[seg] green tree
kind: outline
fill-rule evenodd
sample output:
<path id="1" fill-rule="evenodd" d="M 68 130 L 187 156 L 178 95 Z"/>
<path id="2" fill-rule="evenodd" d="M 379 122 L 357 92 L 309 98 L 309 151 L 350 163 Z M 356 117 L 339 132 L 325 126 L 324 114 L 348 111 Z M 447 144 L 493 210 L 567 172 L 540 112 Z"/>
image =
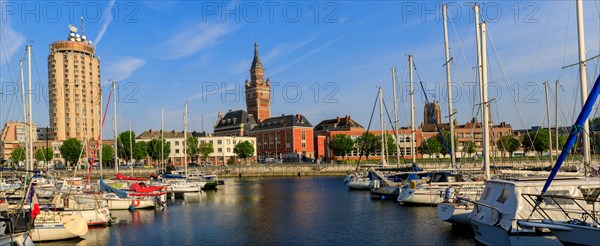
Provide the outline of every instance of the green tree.
<path id="1" fill-rule="evenodd" d="M 568 137 L 569 136 L 564 135 L 563 136 L 559 136 L 558 143 L 558 148 L 561 149 L 563 148 L 566 143 L 566 141 Z M 600 147 L 600 142 L 597 142 L 595 143 L 597 147 Z M 600 137 L 600 134 L 596 134 L 596 136 Z"/>
<path id="2" fill-rule="evenodd" d="M 148 142 L 143 141 L 139 141 L 134 144 L 133 152 L 134 151 L 133 155 L 134 159 L 138 161 L 145 160 L 148 156 Z"/>
<path id="3" fill-rule="evenodd" d="M 118 157 L 127 161 L 128 162 L 133 159 L 132 151 L 135 146 L 135 132 L 131 131 L 126 131 L 119 134 L 117 139 L 118 147 Z"/>
<path id="4" fill-rule="evenodd" d="M 386 135 L 387 137 L 386 146 L 386 150 L 388 155 L 396 155 L 397 149 L 396 142 L 395 144 L 394 137 L 391 135 Z"/>
<path id="5" fill-rule="evenodd" d="M 198 156 L 199 150 L 198 138 L 193 136 L 191 136 L 187 138 L 186 143 L 186 148 L 187 156 L 193 161 L 191 162 L 196 162 Z"/>
<path id="6" fill-rule="evenodd" d="M 469 156 L 475 153 L 476 151 L 476 144 L 472 141 L 468 141 L 464 143 L 463 150 L 462 150 L 463 152 L 468 154 Z"/>
<path id="7" fill-rule="evenodd" d="M 148 152 L 150 157 L 155 161 L 168 159 L 170 154 L 170 143 L 166 142 L 164 139 L 160 138 L 158 139 L 153 139 L 149 142 L 148 147 Z M 162 147 L 162 152 L 161 149 L 161 145 Z"/>
<path id="8" fill-rule="evenodd" d="M 235 146 L 233 150 L 239 159 L 240 158 L 244 159 L 247 164 L 247 158 L 249 158 L 253 156 L 254 154 L 254 148 L 252 144 L 248 141 L 244 141 L 237 144 Z"/>
<path id="9" fill-rule="evenodd" d="M 38 162 L 41 161 L 47 163 L 52 160 L 53 156 L 53 153 L 51 149 L 45 147 L 41 147 L 43 148 L 38 149 L 35 154 L 35 157 Z"/>
<path id="10" fill-rule="evenodd" d="M 336 156 L 342 156 L 342 158 L 346 157 L 347 155 L 351 153 L 354 148 L 354 142 L 350 136 L 342 134 L 338 134 L 333 136 L 329 143 L 329 147 L 333 152 Z"/>
<path id="11" fill-rule="evenodd" d="M 510 135 L 506 135 L 497 140 L 497 147 L 503 154 L 504 156 L 505 152 L 508 152 L 510 157 L 512 154 L 519 148 L 521 144 L 514 136 Z"/>
<path id="12" fill-rule="evenodd" d="M 199 151 L 202 155 L 204 159 L 204 161 L 207 161 L 210 154 L 213 153 L 214 153 L 214 148 L 211 142 L 206 142 L 202 144 L 201 143 L 199 147 Z"/>
<path id="13" fill-rule="evenodd" d="M 369 155 L 374 154 L 381 148 L 381 143 L 379 138 L 373 134 L 369 132 L 365 132 L 360 136 L 356 139 L 356 143 L 361 157 L 362 156 L 365 155 L 367 160 L 368 160 Z"/>
<path id="14" fill-rule="evenodd" d="M 108 162 L 112 163 L 114 160 L 114 150 L 111 145 L 102 145 L 102 156 L 103 162 Z"/>
<path id="15" fill-rule="evenodd" d="M 541 156 L 543 152 L 549 149 L 549 139 L 548 132 L 545 130 L 539 130 L 535 132 L 528 132 L 524 138 L 522 142 L 522 144 L 526 151 L 536 151 Z"/>
<path id="16" fill-rule="evenodd" d="M 14 166 L 16 167 L 19 163 L 20 162 L 25 160 L 25 151 L 23 147 L 19 146 L 13 150 L 11 155 L 10 159 Z"/>
<path id="17" fill-rule="evenodd" d="M 444 139 L 441 138 L 442 135 L 438 134 L 437 133 L 436 138 L 438 138 L 438 142 L 440 143 L 441 147 L 439 150 L 439 153 L 443 155 L 445 157 L 449 152 L 451 147 L 451 143 L 450 141 L 451 137 L 450 136 L 450 132 L 446 130 L 442 129 L 441 131 L 443 135 Z M 458 144 L 458 140 L 455 136 L 454 141 L 454 146 L 457 146 Z M 444 145 L 444 141 L 447 145 L 447 149 Z"/>
<path id="18" fill-rule="evenodd" d="M 431 137 L 427 139 L 421 143 L 420 150 L 422 154 L 427 154 L 431 155 L 436 153 L 440 153 L 443 148 L 444 148 L 440 142 L 440 138 L 436 135 L 435 137 Z"/>
<path id="19" fill-rule="evenodd" d="M 83 147 L 80 141 L 74 138 L 71 138 L 63 142 L 62 146 L 60 148 L 60 152 L 62 156 L 68 164 L 73 164 L 68 166 L 73 166 L 78 162 L 79 158 L 85 154 L 84 150 L 83 152 Z"/>

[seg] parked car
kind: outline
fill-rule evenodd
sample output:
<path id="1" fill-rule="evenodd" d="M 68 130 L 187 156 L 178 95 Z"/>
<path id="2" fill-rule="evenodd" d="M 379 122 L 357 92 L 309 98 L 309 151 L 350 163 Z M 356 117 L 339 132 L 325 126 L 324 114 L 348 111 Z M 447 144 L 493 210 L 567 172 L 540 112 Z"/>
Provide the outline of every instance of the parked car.
<path id="1" fill-rule="evenodd" d="M 66 170 L 67 168 L 65 164 L 63 163 L 56 163 L 54 166 L 54 170 Z"/>
<path id="2" fill-rule="evenodd" d="M 190 163 L 189 162 L 188 167 L 200 167 L 200 165 L 196 163 Z"/>

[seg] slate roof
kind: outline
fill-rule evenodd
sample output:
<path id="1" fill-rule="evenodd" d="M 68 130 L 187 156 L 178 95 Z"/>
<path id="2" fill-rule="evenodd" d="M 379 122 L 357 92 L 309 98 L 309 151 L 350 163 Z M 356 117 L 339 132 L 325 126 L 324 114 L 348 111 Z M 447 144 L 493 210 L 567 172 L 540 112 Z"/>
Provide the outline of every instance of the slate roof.
<path id="1" fill-rule="evenodd" d="M 313 128 L 312 124 L 309 122 L 305 116 L 298 114 L 294 115 L 284 115 L 276 117 L 271 117 L 266 119 L 257 125 L 251 130 L 254 131 L 272 129 L 287 127 L 308 127 Z"/>
<path id="2" fill-rule="evenodd" d="M 345 116 L 347 117 L 339 117 L 331 119 L 327 119 L 322 121 L 318 124 L 316 125 L 314 129 L 315 131 L 334 130 L 344 130 L 352 128 L 364 128 L 364 127 L 355 121 L 349 116 Z"/>
<path id="3" fill-rule="evenodd" d="M 217 124 L 214 129 L 214 132 L 218 132 L 219 130 L 230 129 L 230 128 L 235 126 L 236 127 L 240 125 L 241 124 L 246 124 L 255 125 L 256 123 L 254 117 L 246 112 L 245 110 L 241 110 L 231 111 L 231 110 L 225 114 L 221 120 L 217 122 Z"/>

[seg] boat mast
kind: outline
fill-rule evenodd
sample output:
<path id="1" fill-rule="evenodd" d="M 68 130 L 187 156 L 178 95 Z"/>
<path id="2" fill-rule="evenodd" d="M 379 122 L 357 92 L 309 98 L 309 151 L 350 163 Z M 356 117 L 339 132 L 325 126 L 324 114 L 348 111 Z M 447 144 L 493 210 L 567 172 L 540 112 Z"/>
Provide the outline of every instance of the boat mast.
<path id="1" fill-rule="evenodd" d="M 554 166 L 553 165 L 553 153 L 552 155 L 553 150 L 552 137 L 551 133 L 552 131 L 550 123 L 551 122 L 550 117 L 550 113 L 548 95 L 548 81 L 545 81 L 544 84 L 545 88 L 546 106 L 547 119 L 548 127 L 549 145 L 549 149 L 550 167 Z"/>
<path id="2" fill-rule="evenodd" d="M 18 61 L 20 65 L 21 81 L 21 88 L 23 112 L 23 120 L 26 132 L 25 133 L 25 149 L 24 147 L 25 152 L 25 156 L 27 159 L 27 155 L 29 148 L 29 142 L 28 140 L 29 136 L 28 132 L 27 106 L 25 94 L 25 86 L 24 77 L 23 64 L 23 60 Z M 25 165 L 27 170 L 29 170 L 29 165 L 26 159 L 25 161 Z M 19 165 L 15 162 L 15 166 Z"/>
<path id="3" fill-rule="evenodd" d="M 415 107 L 414 106 L 414 98 L 413 77 L 413 58 L 412 54 L 408 54 L 409 70 L 409 80 L 410 100 L 411 122 L 411 129 L 410 144 L 412 159 L 412 164 L 416 164 L 416 158 L 415 143 L 416 139 L 415 138 L 415 128 L 414 123 L 415 119 L 414 112 Z"/>
<path id="4" fill-rule="evenodd" d="M 185 173 L 187 175 L 188 172 L 187 167 L 187 126 L 187 111 L 188 105 L 187 100 L 185 104 L 184 117 L 184 128 L 183 139 L 184 137 L 183 144 L 184 163 L 184 167 Z"/>
<path id="5" fill-rule="evenodd" d="M 479 23 L 479 5 L 475 2 L 474 8 L 476 32 L 477 58 L 477 73 L 479 78 L 480 88 L 480 102 L 482 106 L 482 119 L 483 123 L 482 127 L 483 143 L 483 158 L 484 178 L 488 181 L 490 177 L 489 162 L 489 136 L 488 129 L 487 100 L 487 67 L 484 66 L 485 61 L 484 60 L 485 48 L 486 44 L 484 38 L 485 30 L 481 30 L 485 28 L 485 23 Z M 485 59 L 487 59 L 486 55 Z"/>
<path id="6" fill-rule="evenodd" d="M 97 125 L 98 124 L 97 130 L 98 129 L 99 129 L 99 133 L 100 137 L 99 136 L 100 141 L 97 143 L 99 150 L 99 164 L 100 172 L 101 174 L 103 169 L 102 164 L 103 159 L 102 156 L 102 152 L 103 154 L 102 147 L 103 147 L 102 142 L 102 137 L 103 125 L 102 123 L 103 119 L 103 114 L 102 110 L 103 106 L 102 95 L 102 88 L 100 88 L 99 103 L 100 101 L 99 114 Z"/>
<path id="7" fill-rule="evenodd" d="M 28 63 L 28 97 L 29 101 L 28 120 L 29 148 L 29 157 L 30 169 L 28 170 L 34 170 L 33 144 L 33 135 L 32 131 L 33 126 L 32 115 L 32 74 L 31 69 L 32 71 L 31 62 L 31 45 L 27 45 L 26 47 L 27 51 L 28 59 L 27 57 Z"/>
<path id="8" fill-rule="evenodd" d="M 484 158 L 485 176 L 486 180 L 490 178 L 490 167 L 489 169 L 490 161 L 490 154 L 489 114 L 488 87 L 487 74 L 487 36 L 487 26 L 486 22 L 482 22 L 481 24 L 481 52 L 482 50 L 481 56 L 482 60 L 481 61 L 481 84 L 483 95 L 482 93 L 483 109 L 483 140 Z"/>
<path id="9" fill-rule="evenodd" d="M 555 144 L 557 152 L 557 156 L 559 153 L 558 154 L 559 149 L 559 139 L 558 112 L 558 94 L 559 80 L 556 80 L 555 83 L 555 125 Z"/>
<path id="10" fill-rule="evenodd" d="M 450 64 L 450 60 L 451 60 L 449 52 L 450 48 L 449 47 L 447 24 L 447 5 L 444 3 L 442 6 L 443 23 L 444 33 L 445 55 L 446 63 L 445 61 L 446 73 L 447 84 L 448 102 L 449 118 L 450 132 L 450 146 L 451 164 L 454 169 L 456 164 L 455 155 L 454 126 L 453 123 L 454 123 L 453 116 L 454 114 L 452 104 L 452 96 Z"/>
<path id="11" fill-rule="evenodd" d="M 587 85 L 587 70 L 585 54 L 585 39 L 583 17 L 583 6 L 582 0 L 577 0 L 576 3 L 577 20 L 578 40 L 579 67 L 580 73 L 581 104 L 583 108 L 583 106 L 587 99 L 588 94 Z M 585 164 L 590 164 L 591 159 L 590 150 L 590 137 L 585 135 L 590 133 L 589 128 L 589 122 L 590 121 L 586 120 L 583 126 L 583 149 L 584 153 L 583 158 L 583 169 L 585 166 Z"/>
<path id="12" fill-rule="evenodd" d="M 400 149 L 398 143 L 398 122 L 397 103 L 397 99 L 396 78 L 396 70 L 393 66 L 392 71 L 393 90 L 394 108 L 394 119 L 395 121 L 394 126 L 394 130 L 396 150 L 396 157 L 397 167 L 399 167 L 400 163 Z"/>
<path id="13" fill-rule="evenodd" d="M 118 153 L 117 133 L 117 117 L 116 108 L 117 110 L 116 104 L 117 98 L 116 89 L 117 81 L 113 80 L 112 83 L 112 87 L 114 96 L 113 105 L 113 123 L 114 143 L 114 164 L 115 176 L 119 171 L 118 163 L 118 158 L 117 151 Z"/>
<path id="14" fill-rule="evenodd" d="M 163 171 L 165 170 L 164 163 L 164 110 L 161 106 L 161 143 L 161 167 L 163 170 Z"/>
<path id="15" fill-rule="evenodd" d="M 381 156 L 382 166 L 386 166 L 386 161 L 385 157 L 386 153 L 385 148 L 385 133 L 383 115 L 383 104 L 382 93 L 382 89 L 383 88 L 379 87 L 378 92 L 379 101 L 380 117 L 381 137 L 381 149 L 380 154 Z"/>
<path id="16" fill-rule="evenodd" d="M 132 177 L 133 175 L 133 154 L 132 141 L 133 143 L 132 134 L 131 123 L 130 121 L 129 128 L 129 137 L 128 135 L 129 140 L 130 154 L 129 158 L 132 160 L 131 167 Z"/>

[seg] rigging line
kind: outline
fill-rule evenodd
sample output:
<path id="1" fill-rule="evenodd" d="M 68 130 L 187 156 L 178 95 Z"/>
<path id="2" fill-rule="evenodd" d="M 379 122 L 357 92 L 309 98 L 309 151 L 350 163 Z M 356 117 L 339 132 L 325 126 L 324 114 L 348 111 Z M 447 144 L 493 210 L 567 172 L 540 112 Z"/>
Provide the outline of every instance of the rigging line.
<path id="1" fill-rule="evenodd" d="M 400 90 L 402 91 L 400 93 L 402 100 L 403 98 L 402 102 L 405 102 L 404 98 L 405 94 L 404 95 L 405 85 L 405 80 L 407 75 L 408 67 L 408 63 L 406 63 L 403 75 L 403 79 L 402 80 L 398 80 L 398 77 L 396 81 L 401 81 L 401 86 Z M 407 111 L 405 106 L 407 105 L 403 104 L 403 109 L 405 110 L 401 110 L 402 117 L 404 121 L 404 122 L 408 122 L 407 117 L 406 111 Z M 398 76 L 396 72 L 396 77 Z"/>
<path id="2" fill-rule="evenodd" d="M 450 22 L 454 33 L 458 43 L 459 49 L 466 67 L 471 81 L 474 81 L 473 75 L 471 74 L 470 69 L 468 69 L 469 66 L 465 56 L 463 47 L 459 38 L 455 27 L 454 22 Z M 463 36 L 463 42 L 466 37 L 467 30 L 469 30 L 469 28 L 468 27 L 465 31 L 465 33 Z M 447 13 L 449 17 L 450 19 L 451 17 L 450 13 Z"/>
<path id="3" fill-rule="evenodd" d="M 573 4 L 566 4 L 570 7 L 569 8 L 567 12 L 567 19 L 565 23 L 566 25 L 566 31 L 564 44 L 563 55 L 563 61 L 562 65 L 565 66 L 567 50 L 569 33 L 569 28 L 571 25 L 570 21 L 571 11 L 571 5 Z"/>
<path id="4" fill-rule="evenodd" d="M 34 54 L 32 53 L 31 57 L 35 68 L 38 79 L 38 83 L 39 85 L 42 81 Z M 40 100 L 44 100 L 44 99 L 48 100 L 48 103 L 43 103 L 41 104 L 48 106 L 45 108 L 47 112 L 48 110 L 49 112 L 49 98 L 43 98 L 43 94 L 41 90 L 42 89 L 41 85 L 38 93 L 39 95 L 39 97 L 37 97 L 42 99 Z M 38 118 L 42 118 L 41 117 L 40 111 L 41 112 L 39 103 L 37 103 L 36 106 L 38 113 Z M 49 88 L 49 83 L 46 83 L 47 88 Z M 50 96 L 49 94 L 48 97 Z"/>
<path id="5" fill-rule="evenodd" d="M 493 38 L 492 39 L 491 29 L 488 28 L 487 34 L 493 49 L 495 58 L 499 65 L 501 74 L 503 79 L 503 81 L 508 88 L 510 88 L 510 86 L 508 83 L 508 77 L 504 69 L 504 67 L 497 51 Z M 523 127 L 527 127 L 526 126 L 523 115 L 520 109 L 518 104 L 516 103 L 515 96 L 512 90 L 508 90 L 510 95 L 511 95 L 512 103 L 515 108 L 518 115 L 519 120 Z M 525 129 L 527 134 L 530 131 L 526 128 Z M 528 136 L 528 134 L 525 135 Z"/>
<path id="6" fill-rule="evenodd" d="M 2 53 L 3 53 L 6 63 L 8 69 L 7 70 L 11 81 L 14 81 L 15 87 L 16 88 L 20 88 L 20 85 L 15 81 L 13 79 L 12 71 L 8 57 L 6 55 L 6 51 L 4 46 L 0 45 L 3 51 Z M 16 90 L 12 93 L 12 96 L 10 100 L 8 110 L 4 110 L 6 111 L 6 115 L 5 122 L 7 122 L 11 114 L 10 112 L 13 104 L 14 99 L 16 98 L 17 92 L 21 92 Z M 2 96 L 1 99 L 3 100 L 5 95 L 4 93 L 0 95 Z M 24 52 L 22 60 L 23 59 L 25 58 L 26 52 Z M 18 77 L 20 80 L 20 73 L 17 73 L 19 77 Z M 0 35 L 0 40 L 1 42 L 2 35 Z M 22 116 L 22 112 L 21 110 L 21 114 Z M 16 107 L 19 108 L 21 107 Z"/>
<path id="7" fill-rule="evenodd" d="M 359 157 L 355 171 L 358 171 L 360 164 L 361 159 L 364 154 L 364 147 L 366 144 L 367 137 L 366 136 L 368 135 L 371 125 L 373 117 L 378 101 L 379 93 L 378 93 L 375 99 L 375 103 L 374 103 L 372 111 L 367 128 L 366 132 L 362 134 L 364 134 L 362 146 L 360 149 Z"/>
<path id="8" fill-rule="evenodd" d="M 442 140 L 444 146 L 447 152 L 450 156 L 452 159 L 453 154 L 448 145 L 438 124 L 438 120 L 436 118 L 432 108 L 430 108 L 430 112 L 434 121 L 435 126 L 439 133 Z M 421 79 L 419 71 L 417 69 L 413 58 L 413 63 L 414 69 L 416 72 L 419 83 L 424 95 L 427 104 L 429 104 L 429 102 L 427 94 L 426 94 L 422 79 Z"/>
<path id="9" fill-rule="evenodd" d="M 386 112 L 386 114 L 391 125 L 392 130 L 396 133 L 394 135 L 395 143 L 395 147 L 398 145 L 398 131 L 392 123 L 393 122 L 391 118 L 385 102 L 385 99 L 382 99 L 383 105 Z M 389 153 L 390 147 L 386 145 L 387 146 L 386 153 L 390 154 Z M 406 161 L 403 154 L 402 157 L 403 161 L 406 165 Z M 391 149 L 394 151 L 398 150 L 398 148 L 393 148 Z M 387 144 L 387 139 L 382 139 L 382 141 L 386 141 Z M 396 153 L 396 155 L 399 155 L 401 153 Z M 387 134 L 385 134 L 388 136 L 391 136 Z"/>

